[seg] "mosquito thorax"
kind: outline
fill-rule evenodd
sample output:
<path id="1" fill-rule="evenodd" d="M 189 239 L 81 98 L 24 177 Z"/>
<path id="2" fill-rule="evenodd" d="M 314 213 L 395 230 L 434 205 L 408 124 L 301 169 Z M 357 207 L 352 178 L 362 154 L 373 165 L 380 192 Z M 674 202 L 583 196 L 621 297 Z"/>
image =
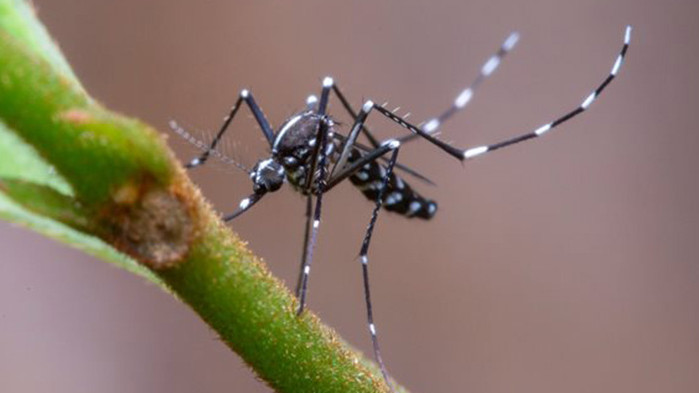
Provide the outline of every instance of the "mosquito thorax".
<path id="1" fill-rule="evenodd" d="M 273 146 L 273 153 L 287 169 L 293 169 L 308 162 L 315 146 L 319 123 L 321 118 L 313 111 L 304 111 L 289 118 L 280 128 L 276 134 Z"/>
<path id="2" fill-rule="evenodd" d="M 250 173 L 250 176 L 253 181 L 253 191 L 256 193 L 263 193 L 277 191 L 282 185 L 285 178 L 285 171 L 283 165 L 271 158 L 267 158 L 258 162 Z"/>
<path id="3" fill-rule="evenodd" d="M 311 190 L 307 190 L 308 171 L 310 171 L 313 153 L 316 148 L 318 131 L 321 121 L 325 121 L 328 126 L 332 127 L 333 123 L 327 116 L 323 117 L 313 110 L 306 110 L 292 116 L 284 122 L 276 133 L 272 147 L 273 158 L 283 166 L 286 172 L 286 178 L 293 187 L 305 194 Z M 326 154 L 331 155 L 334 149 L 334 145 L 330 140 L 326 146 Z M 328 138 L 332 138 L 333 132 L 332 128 L 328 131 Z"/>

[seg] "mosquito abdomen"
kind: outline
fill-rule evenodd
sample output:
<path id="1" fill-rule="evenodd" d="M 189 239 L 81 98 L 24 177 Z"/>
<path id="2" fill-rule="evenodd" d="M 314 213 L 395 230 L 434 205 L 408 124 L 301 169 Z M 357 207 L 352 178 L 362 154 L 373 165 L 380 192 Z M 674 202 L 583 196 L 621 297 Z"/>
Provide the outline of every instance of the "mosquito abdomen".
<path id="1" fill-rule="evenodd" d="M 383 194 L 382 201 L 382 207 L 387 210 L 403 215 L 410 218 L 415 217 L 425 219 L 429 219 L 433 217 L 437 210 L 437 206 L 436 202 L 426 199 L 413 190 L 402 178 L 391 172 L 386 189 Z M 350 177 L 350 181 L 371 201 L 376 201 L 376 199 L 386 173 L 386 168 L 381 164 L 375 161 L 367 164 Z"/>

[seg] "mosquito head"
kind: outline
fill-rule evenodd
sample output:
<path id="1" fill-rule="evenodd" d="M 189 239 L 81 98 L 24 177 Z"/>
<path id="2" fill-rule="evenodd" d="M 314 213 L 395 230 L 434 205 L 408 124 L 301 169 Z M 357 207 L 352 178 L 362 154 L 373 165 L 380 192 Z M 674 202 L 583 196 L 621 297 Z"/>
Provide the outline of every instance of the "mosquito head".
<path id="1" fill-rule="evenodd" d="M 284 167 L 274 159 L 268 158 L 258 162 L 250 173 L 250 176 L 253 181 L 253 189 L 255 193 L 264 193 L 278 190 L 283 184 L 285 177 Z"/>

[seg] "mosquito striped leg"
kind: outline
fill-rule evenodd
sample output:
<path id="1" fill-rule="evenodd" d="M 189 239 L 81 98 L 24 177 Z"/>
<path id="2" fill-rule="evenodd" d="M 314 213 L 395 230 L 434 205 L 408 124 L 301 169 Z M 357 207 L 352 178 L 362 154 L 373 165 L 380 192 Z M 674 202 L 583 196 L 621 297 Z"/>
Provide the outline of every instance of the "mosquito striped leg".
<path id="1" fill-rule="evenodd" d="M 319 141 L 314 152 L 308 178 L 306 183 L 310 188 L 307 192 L 316 194 L 316 200 L 310 234 L 306 241 L 301 272 L 301 285 L 297 315 L 299 315 L 304 311 L 307 292 L 308 280 L 312 263 L 314 250 L 321 218 L 322 199 L 327 181 L 326 177 L 327 167 L 327 154 L 328 134 L 330 130 L 329 125 L 330 120 L 324 115 L 326 113 L 330 90 L 334 82 L 331 77 L 326 77 L 323 81 L 323 86 L 320 100 L 318 104 L 318 114 L 321 118 L 318 129 L 318 136 L 315 138 Z M 313 175 L 318 172 L 315 189 L 313 191 Z"/>
<path id="2" fill-rule="evenodd" d="M 590 106 L 607 86 L 616 76 L 624 60 L 629 45 L 631 32 L 632 30 L 631 26 L 627 26 L 624 35 L 624 44 L 613 65 L 610 73 L 596 89 L 591 94 L 586 97 L 578 107 L 549 123 L 543 125 L 531 132 L 514 137 L 494 144 L 472 147 L 461 152 L 463 159 L 468 159 L 521 142 L 541 136 L 563 123 L 587 110 Z"/>
<path id="3" fill-rule="evenodd" d="M 436 185 L 429 178 L 413 169 L 407 166 L 400 163 L 396 163 L 395 168 L 400 170 L 426 183 L 432 185 Z M 356 142 L 352 145 L 354 149 L 364 152 L 369 152 L 375 148 L 380 146 L 380 142 L 377 142 L 377 145 L 373 147 L 369 147 Z M 335 139 L 339 140 L 343 145 L 343 149 L 346 144 L 347 137 L 337 133 L 335 133 L 331 136 Z M 381 160 L 387 163 L 388 159 L 384 157 L 380 157 L 380 161 Z M 337 168 L 336 164 L 331 172 L 331 177 Z"/>
<path id="4" fill-rule="evenodd" d="M 336 84 L 333 87 L 333 91 L 336 95 L 345 109 L 352 118 L 353 119 L 357 119 L 357 114 L 354 110 L 349 102 Z M 361 130 L 364 132 L 366 136 L 369 140 L 371 144 L 374 148 L 379 146 L 379 142 L 368 129 L 366 126 L 362 126 Z"/>
<path id="5" fill-rule="evenodd" d="M 410 123 L 386 109 L 370 101 L 365 102 L 362 109 L 367 115 L 357 119 L 362 123 L 371 111 L 375 110 L 417 135 L 426 139 L 449 154 L 460 160 L 469 159 L 487 152 L 543 135 L 546 132 L 586 110 L 609 83 L 616 77 L 624 60 L 630 41 L 631 29 L 629 25 L 625 31 L 623 47 L 618 55 L 610 73 L 607 77 L 583 102 L 578 108 L 541 127 L 530 133 L 524 134 L 508 140 L 490 145 L 479 146 L 466 149 L 460 149 L 438 139 L 430 133 Z M 390 150 L 385 141 L 381 146 L 365 155 L 362 159 L 349 165 L 336 173 L 329 179 L 327 189 L 330 189 L 346 178 L 350 176 L 365 164 L 382 156 Z M 386 141 L 400 145 L 405 138 Z M 356 122 L 352 129 L 362 126 Z"/>
<path id="6" fill-rule="evenodd" d="M 367 150 L 367 148 L 357 144 L 356 141 L 360 131 L 365 129 L 364 124 L 368 115 L 373 108 L 374 105 L 372 101 L 366 101 L 359 113 L 354 117 L 355 121 L 347 137 L 337 136 L 337 138 L 344 138 L 343 148 L 338 159 L 330 172 L 331 178 L 342 171 L 345 167 L 352 149 L 358 147 Z M 416 171 L 406 166 L 397 163 L 394 165 L 409 174 L 430 184 L 434 184 L 427 178 Z M 377 142 L 375 148 L 380 148 L 381 144 Z M 384 159 L 380 154 L 377 158 Z"/>
<path id="7" fill-rule="evenodd" d="M 512 32 L 503 42 L 497 52 L 492 55 L 482 66 L 478 75 L 468 86 L 459 93 L 450 107 L 440 115 L 426 122 L 426 131 L 431 133 L 435 132 L 440 125 L 451 117 L 457 112 L 465 108 L 471 101 L 476 91 L 483 81 L 489 77 L 499 66 L 507 54 L 515 47 L 518 42 L 520 37 L 518 32 Z M 356 120 L 357 115 L 345 97 L 337 86 L 333 86 L 333 90 L 348 113 Z M 360 131 L 364 132 L 374 147 L 379 147 L 379 142 L 364 125 Z M 401 139 L 401 143 L 415 138 L 419 135 L 411 134 Z"/>
<path id="8" fill-rule="evenodd" d="M 631 32 L 631 27 L 627 26 L 624 37 L 624 44 L 613 65 L 610 73 L 603 81 L 590 95 L 586 97 L 578 107 L 549 123 L 543 125 L 531 132 L 520 135 L 494 144 L 478 146 L 465 149 L 460 149 L 452 146 L 447 143 L 440 140 L 430 133 L 431 128 L 428 122 L 424 130 L 411 124 L 382 107 L 373 104 L 373 108 L 385 116 L 423 138 L 434 144 L 449 154 L 462 161 L 468 159 L 524 141 L 542 136 L 554 128 L 580 114 L 588 109 L 601 93 L 616 76 L 624 60 L 629 44 Z"/>
<path id="9" fill-rule="evenodd" d="M 195 158 L 184 166 L 188 169 L 192 168 L 204 164 L 218 144 L 234 118 L 238 111 L 242 102 L 246 103 L 253 114 L 263 133 L 271 146 L 274 139 L 274 133 L 269 123 L 254 99 L 252 95 L 248 90 L 244 89 L 240 93 L 238 98 L 232 107 L 228 115 L 224 118 L 224 122 L 212 141 L 208 149 L 202 153 L 199 157 Z"/>
<path id="10" fill-rule="evenodd" d="M 295 293 L 297 298 L 299 298 L 302 284 L 303 274 L 304 270 L 307 252 L 306 246 L 308 243 L 309 238 L 311 221 L 312 213 L 312 196 L 310 193 L 306 198 L 306 222 L 304 232 L 303 251 L 302 249 L 301 267 L 299 271 Z"/>
<path id="11" fill-rule="evenodd" d="M 328 129 L 327 120 L 324 119 L 319 126 L 319 158 L 317 163 L 318 173 L 316 189 L 316 200 L 310 232 L 310 236 L 306 240 L 305 250 L 301 273 L 301 286 L 297 315 L 299 315 L 304 311 L 307 292 L 308 280 L 310 272 L 318 231 L 320 224 L 322 203 L 326 182 L 326 173 L 327 149 L 326 151 Z"/>
<path id="12" fill-rule="evenodd" d="M 484 80 L 485 80 L 494 73 L 508 53 L 515 47 L 519 40 L 520 36 L 518 32 L 512 32 L 503 42 L 497 52 L 492 55 L 481 67 L 479 74 L 471 83 L 457 95 L 450 107 L 438 116 L 427 121 L 422 129 L 429 133 L 435 133 L 439 127 L 456 113 L 464 109 L 471 101 L 475 93 Z M 417 138 L 419 134 L 412 134 L 399 139 L 403 142 Z"/>
<path id="13" fill-rule="evenodd" d="M 380 352 L 380 348 L 378 340 L 376 326 L 374 321 L 370 290 L 368 267 L 369 261 L 368 254 L 370 243 L 375 225 L 383 202 L 383 195 L 388 185 L 389 180 L 399 152 L 399 148 L 397 144 L 390 158 L 387 166 L 386 173 L 382 181 L 381 189 L 379 189 L 372 215 L 363 240 L 360 252 L 360 256 L 363 278 L 367 317 L 368 326 L 371 337 L 375 359 L 379 365 L 380 369 L 385 381 L 393 392 L 394 390 Z"/>
<path id="14" fill-rule="evenodd" d="M 334 85 L 334 79 L 328 76 L 323 79 L 322 86 L 321 96 L 318 105 L 318 115 L 323 116 L 326 114 L 330 91 Z"/>
<path id="15" fill-rule="evenodd" d="M 358 115 L 354 116 L 355 121 L 353 126 L 345 141 L 339 158 L 336 162 L 331 172 L 331 174 L 335 173 L 335 170 L 344 168 L 353 147 L 359 134 L 360 130 L 362 130 L 367 117 L 373 106 L 373 102 L 367 101 L 362 107 Z"/>
<path id="16" fill-rule="evenodd" d="M 426 176 L 407 166 L 399 163 L 395 163 L 395 169 L 399 169 L 421 181 L 434 186 L 436 184 Z M 372 151 L 374 148 L 363 145 L 355 142 L 354 148 L 359 151 L 365 153 Z M 340 134 L 334 133 L 332 137 L 344 143 L 347 138 Z M 388 159 L 382 156 L 378 158 L 383 162 L 388 163 Z"/>
<path id="17" fill-rule="evenodd" d="M 505 40 L 500 47 L 482 66 L 478 75 L 455 99 L 451 107 L 435 118 L 428 121 L 423 129 L 429 133 L 434 133 L 442 123 L 450 118 L 457 112 L 463 109 L 468 105 L 477 89 L 482 83 L 486 79 L 496 70 L 504 58 L 516 45 L 519 40 L 519 33 L 513 31 Z M 355 142 L 360 131 L 364 133 L 369 139 L 374 148 L 378 147 L 379 143 L 376 139 L 366 127 L 364 123 L 369 112 L 373 108 L 367 108 L 367 102 L 362 108 L 359 113 L 355 113 L 348 101 L 336 85 L 332 88 L 348 113 L 355 119 L 355 123 L 343 146 L 343 150 L 331 173 L 334 174 L 337 170 L 341 170 L 345 165 L 351 149 Z M 412 134 L 399 139 L 403 143 L 420 136 L 417 134 Z"/>
<path id="18" fill-rule="evenodd" d="M 227 222 L 232 220 L 242 214 L 249 209 L 261 199 L 265 194 L 263 193 L 254 193 L 249 196 L 243 199 L 239 204 L 238 209 L 232 213 L 228 215 L 223 217 L 223 220 Z"/>
<path id="19" fill-rule="evenodd" d="M 334 134 L 333 137 L 341 141 L 342 143 L 341 153 L 350 146 L 353 148 L 358 148 L 361 150 L 368 151 L 380 146 L 380 142 L 364 124 L 363 124 L 360 130 L 369 140 L 372 147 L 370 148 L 357 143 L 355 138 L 355 142 L 350 145 L 347 143 L 348 137 L 345 137 L 339 134 Z M 356 121 L 358 115 L 354 110 L 349 102 L 336 84 L 333 84 L 332 90 L 336 95 L 349 115 Z M 400 163 L 396 163 L 395 167 L 429 184 L 435 185 L 430 179 L 411 168 Z M 341 169 L 336 162 L 329 174 L 332 176 L 337 171 Z M 387 161 L 387 159 L 382 156 L 381 161 Z M 346 157 L 342 165 L 344 166 L 346 162 Z"/>
<path id="20" fill-rule="evenodd" d="M 240 95 L 249 107 L 266 138 L 270 146 L 272 146 L 274 139 L 274 132 L 272 128 L 263 113 L 261 109 L 254 99 L 253 95 L 247 90 L 242 90 Z"/>

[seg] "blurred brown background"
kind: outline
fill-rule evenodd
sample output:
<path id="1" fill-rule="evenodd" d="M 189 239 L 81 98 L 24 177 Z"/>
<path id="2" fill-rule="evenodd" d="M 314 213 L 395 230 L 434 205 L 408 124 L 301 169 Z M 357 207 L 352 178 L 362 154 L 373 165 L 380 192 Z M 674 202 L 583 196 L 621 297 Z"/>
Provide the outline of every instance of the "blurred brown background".
<path id="1" fill-rule="evenodd" d="M 429 1 L 333 2 L 234 1 L 34 0 L 40 15 L 93 95 L 110 107 L 139 117 L 164 130 L 170 118 L 203 131 L 215 129 L 242 87 L 250 87 L 275 126 L 300 107 L 308 94 L 318 92 L 322 77 L 331 74 L 357 106 L 367 97 L 412 111 L 414 120 L 422 120 L 444 109 L 512 29 L 520 30 L 523 40 L 465 111 L 443 128 L 444 136 L 461 146 L 482 144 L 534 128 L 578 104 L 611 69 L 627 23 L 636 26 L 629 55 L 620 76 L 588 112 L 547 137 L 463 165 L 421 141 L 402 150 L 402 160 L 430 175 L 439 187 L 415 186 L 440 202 L 440 212 L 432 222 L 409 221 L 391 214 L 381 215 L 371 251 L 377 322 L 387 363 L 392 374 L 413 392 L 699 392 L 698 149 L 698 3 L 694 1 Z M 0 222 L 0 392 L 269 392 L 187 307 L 138 278 L 20 228 Z M 328 195 L 310 291 L 310 307 L 353 344 L 369 353 L 357 254 L 372 205 L 347 184 Z M 293 286 L 301 247 L 304 200 L 288 187 L 260 204 L 232 225 L 278 276 Z M 244 174 L 201 168 L 191 175 L 219 210 L 229 213 L 252 187 Z M 249 163 L 266 153 L 260 132 L 246 118 L 228 135 L 243 146 L 239 155 Z M 385 121 L 373 121 L 383 137 L 403 132 Z M 174 143 L 183 161 L 195 153 L 181 143 Z"/>

